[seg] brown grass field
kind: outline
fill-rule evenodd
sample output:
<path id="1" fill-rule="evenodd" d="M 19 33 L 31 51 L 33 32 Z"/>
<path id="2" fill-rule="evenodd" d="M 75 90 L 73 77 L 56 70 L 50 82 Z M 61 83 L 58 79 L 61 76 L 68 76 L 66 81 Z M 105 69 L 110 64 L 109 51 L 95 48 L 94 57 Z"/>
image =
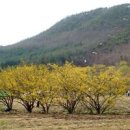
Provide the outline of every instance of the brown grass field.
<path id="1" fill-rule="evenodd" d="M 115 108 L 112 111 L 111 109 L 111 114 L 98 115 L 78 114 L 70 114 L 72 115 L 60 113 L 47 114 L 42 114 L 40 113 L 36 110 L 34 110 L 34 112 L 30 114 L 25 112 L 23 108 L 19 105 L 16 102 L 14 105 L 14 109 L 16 109 L 18 110 L 10 113 L 2 112 L 1 110 L 0 115 L 0 130 L 130 130 L 130 97 L 123 97 L 117 101 Z"/>

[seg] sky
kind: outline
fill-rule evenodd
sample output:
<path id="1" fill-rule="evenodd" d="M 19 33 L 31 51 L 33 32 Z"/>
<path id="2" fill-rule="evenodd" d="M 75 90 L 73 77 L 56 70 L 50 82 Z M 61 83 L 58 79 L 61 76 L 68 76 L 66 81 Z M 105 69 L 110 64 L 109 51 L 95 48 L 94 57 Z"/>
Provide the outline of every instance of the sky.
<path id="1" fill-rule="evenodd" d="M 88 11 L 101 7 L 109 7 L 120 4 L 129 3 L 130 3 L 130 0 L 0 0 L 0 45 L 6 45 L 13 44 L 17 42 L 35 35 L 40 33 L 49 28 L 57 22 L 66 17 L 70 15 L 79 13 L 84 11 Z"/>

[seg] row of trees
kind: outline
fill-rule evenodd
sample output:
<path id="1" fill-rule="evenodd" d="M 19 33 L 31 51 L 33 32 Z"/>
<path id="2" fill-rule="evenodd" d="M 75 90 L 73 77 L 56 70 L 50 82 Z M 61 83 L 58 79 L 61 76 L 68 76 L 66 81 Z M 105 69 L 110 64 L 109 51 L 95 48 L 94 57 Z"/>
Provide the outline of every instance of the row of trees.
<path id="1" fill-rule="evenodd" d="M 128 81 L 116 67 L 110 66 L 108 67 L 103 65 L 99 65 L 83 67 L 78 67 L 70 63 L 66 63 L 66 64 L 62 66 L 54 65 L 24 65 L 5 69 L 0 71 L 0 101 L 6 106 L 8 110 L 12 110 L 13 104 L 14 99 L 17 99 L 18 102 L 23 105 L 28 112 L 32 112 L 35 102 L 39 102 L 41 106 L 44 113 L 48 113 L 50 108 L 54 104 L 62 106 L 69 113 L 73 113 L 77 107 L 78 104 L 85 106 L 88 111 L 92 113 L 101 114 L 111 108 L 115 104 L 116 98 L 120 96 L 126 92 L 127 86 Z"/>

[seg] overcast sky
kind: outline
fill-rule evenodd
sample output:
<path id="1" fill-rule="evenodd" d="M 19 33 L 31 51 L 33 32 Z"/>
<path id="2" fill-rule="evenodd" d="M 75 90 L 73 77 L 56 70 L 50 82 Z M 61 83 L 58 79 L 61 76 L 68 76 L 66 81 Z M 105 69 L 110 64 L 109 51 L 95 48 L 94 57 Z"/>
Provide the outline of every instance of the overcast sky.
<path id="1" fill-rule="evenodd" d="M 79 13 L 83 11 L 88 11 L 96 8 L 103 7 L 108 7 L 124 3 L 130 3 L 130 0 L 0 0 L 0 45 L 6 45 L 15 43 L 19 41 L 37 34 L 47 29 L 51 26 L 55 24 L 56 22 L 69 15 Z"/>

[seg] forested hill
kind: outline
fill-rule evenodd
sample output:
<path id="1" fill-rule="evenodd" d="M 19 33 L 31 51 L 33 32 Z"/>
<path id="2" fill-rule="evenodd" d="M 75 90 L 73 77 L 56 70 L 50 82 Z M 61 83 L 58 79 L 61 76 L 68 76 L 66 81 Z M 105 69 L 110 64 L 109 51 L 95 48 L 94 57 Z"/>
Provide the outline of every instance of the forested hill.
<path id="1" fill-rule="evenodd" d="M 130 61 L 130 4 L 125 4 L 121 5 L 108 8 L 101 8 L 87 12 L 83 12 L 79 14 L 73 15 L 63 19 L 57 23 L 49 29 L 35 36 L 22 41 L 13 45 L 8 46 L 4 47 L 0 47 L 0 64 L 2 67 L 10 65 L 14 65 L 19 64 L 21 60 L 25 60 L 26 62 L 33 63 L 59 63 L 61 64 L 68 60 L 80 65 L 98 63 L 109 64 L 113 64 L 122 60 Z"/>

